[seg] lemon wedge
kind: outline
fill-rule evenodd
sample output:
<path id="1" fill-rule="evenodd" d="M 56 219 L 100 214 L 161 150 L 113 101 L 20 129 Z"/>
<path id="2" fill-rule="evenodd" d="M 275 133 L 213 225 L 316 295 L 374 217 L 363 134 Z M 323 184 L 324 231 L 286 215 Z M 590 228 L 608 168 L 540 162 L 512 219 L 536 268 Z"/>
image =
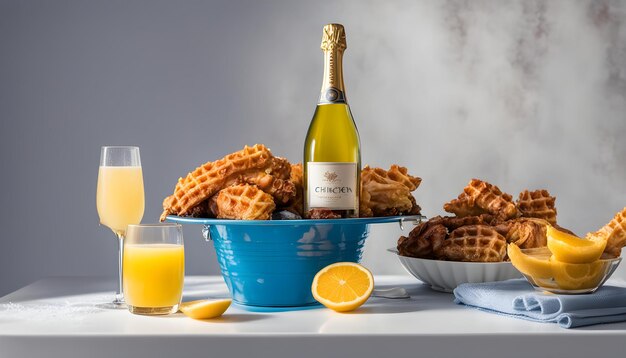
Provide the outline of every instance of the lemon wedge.
<path id="1" fill-rule="evenodd" d="M 516 244 L 509 244 L 508 247 L 507 252 L 513 266 L 518 270 L 524 274 L 532 277 L 535 279 L 540 279 L 551 278 L 553 274 L 552 271 L 552 263 L 548 260 L 549 256 L 541 257 L 537 257 L 524 254 Z"/>
<path id="2" fill-rule="evenodd" d="M 196 319 L 207 319 L 219 317 L 226 311 L 231 304 L 232 300 L 230 299 L 222 299 L 220 300 L 198 300 L 181 303 L 179 309 L 182 313 L 189 317 Z"/>
<path id="3" fill-rule="evenodd" d="M 606 246 L 606 238 L 590 236 L 589 238 L 583 239 L 558 230 L 548 225 L 547 232 L 547 245 L 557 261 L 574 264 L 582 264 L 594 262 L 599 259 Z"/>
<path id="4" fill-rule="evenodd" d="M 371 272 L 364 267 L 358 264 L 350 262 L 339 262 L 325 267 L 315 275 L 312 285 L 312 293 L 315 299 L 326 307 L 339 312 L 343 312 L 355 310 L 368 300 L 373 290 L 374 284 L 374 280 Z"/>

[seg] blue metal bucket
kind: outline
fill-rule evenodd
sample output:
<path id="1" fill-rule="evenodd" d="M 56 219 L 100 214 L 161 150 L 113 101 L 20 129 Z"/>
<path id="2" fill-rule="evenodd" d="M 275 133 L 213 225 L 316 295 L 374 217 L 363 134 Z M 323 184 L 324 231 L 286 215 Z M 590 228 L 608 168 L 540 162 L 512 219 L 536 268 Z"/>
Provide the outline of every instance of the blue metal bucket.
<path id="1" fill-rule="evenodd" d="M 269 225 L 253 226 L 210 225 L 209 229 L 223 277 L 232 295 L 233 300 L 239 304 L 259 306 L 302 306 L 316 303 L 311 293 L 311 284 L 316 273 L 324 267 L 332 263 L 343 261 L 360 262 L 364 244 L 369 232 L 368 224 L 347 225 L 327 224 L 302 224 L 292 226 L 275 226 Z"/>
<path id="2" fill-rule="evenodd" d="M 186 218 L 171 216 L 167 220 L 182 223 L 203 224 L 205 237 L 213 242 L 222 275 L 235 302 L 243 305 L 269 307 L 284 307 L 305 306 L 317 303 L 311 292 L 311 284 L 316 273 L 327 265 L 337 262 L 360 262 L 365 241 L 369 234 L 369 224 L 384 222 L 401 222 L 410 219 L 414 222 L 419 221 L 420 216 L 402 217 L 320 220 L 282 220 L 252 221 Z"/>

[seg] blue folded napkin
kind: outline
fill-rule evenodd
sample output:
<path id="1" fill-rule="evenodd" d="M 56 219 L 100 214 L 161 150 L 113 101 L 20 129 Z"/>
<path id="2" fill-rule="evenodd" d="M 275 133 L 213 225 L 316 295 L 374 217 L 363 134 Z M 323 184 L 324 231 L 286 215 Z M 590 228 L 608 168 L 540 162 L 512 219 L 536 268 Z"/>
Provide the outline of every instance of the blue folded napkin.
<path id="1" fill-rule="evenodd" d="M 610 286 L 605 285 L 592 294 L 568 295 L 561 295 L 538 292 L 524 279 L 514 279 L 505 281 L 482 283 L 468 283 L 459 285 L 454 291 L 455 303 L 468 305 L 484 311 L 515 317 L 538 322 L 554 322 L 565 328 L 572 328 L 603 323 L 608 323 L 626 321 L 626 287 Z"/>

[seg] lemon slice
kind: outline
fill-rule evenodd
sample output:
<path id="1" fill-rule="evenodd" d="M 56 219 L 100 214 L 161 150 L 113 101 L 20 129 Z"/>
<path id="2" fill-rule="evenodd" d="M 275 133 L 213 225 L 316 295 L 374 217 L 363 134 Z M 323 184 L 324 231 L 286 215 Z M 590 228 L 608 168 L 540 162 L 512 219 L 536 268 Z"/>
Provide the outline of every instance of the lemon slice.
<path id="1" fill-rule="evenodd" d="M 196 319 L 206 319 L 220 317 L 228 308 L 233 300 L 229 299 L 222 299 L 220 300 L 200 300 L 185 302 L 180 304 L 179 309 L 182 313 L 189 317 Z"/>
<path id="2" fill-rule="evenodd" d="M 605 238 L 591 236 L 587 239 L 583 239 L 558 230 L 548 225 L 547 232 L 547 245 L 549 249 L 558 261 L 566 263 L 577 264 L 584 264 L 593 262 L 599 259 L 605 248 L 607 242 Z"/>
<path id="3" fill-rule="evenodd" d="M 551 278 L 553 274 L 552 269 L 552 264 L 549 260 L 549 257 L 533 256 L 524 254 L 518 246 L 512 243 L 508 245 L 508 250 L 507 252 L 513 266 L 518 270 L 524 274 L 533 277 L 533 279 L 542 279 Z"/>
<path id="4" fill-rule="evenodd" d="M 598 260 L 590 263 L 580 264 L 575 264 L 560 262 L 553 255 L 550 259 L 553 268 L 554 278 L 559 288 L 566 290 L 574 290 L 594 288 L 598 286 L 604 277 L 605 272 L 603 269 L 605 265 L 602 261 Z"/>
<path id="5" fill-rule="evenodd" d="M 339 312 L 343 312 L 355 310 L 368 300 L 373 290 L 374 284 L 373 276 L 370 271 L 358 264 L 350 262 L 339 262 L 325 267 L 315 275 L 312 285 L 312 293 L 315 299 L 326 307 Z"/>

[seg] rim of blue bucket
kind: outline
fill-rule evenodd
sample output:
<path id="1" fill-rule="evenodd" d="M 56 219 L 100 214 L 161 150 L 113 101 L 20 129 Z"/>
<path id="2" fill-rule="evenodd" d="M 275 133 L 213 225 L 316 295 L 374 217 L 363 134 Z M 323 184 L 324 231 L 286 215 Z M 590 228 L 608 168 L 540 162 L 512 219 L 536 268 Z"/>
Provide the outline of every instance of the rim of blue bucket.
<path id="1" fill-rule="evenodd" d="M 417 224 L 426 219 L 426 217 L 421 215 L 392 216 L 382 217 L 351 218 L 333 219 L 309 219 L 287 220 L 238 220 L 226 219 L 204 218 L 184 217 L 168 215 L 165 220 L 182 224 L 215 225 L 259 226 L 281 226 L 304 225 L 331 224 L 367 224 L 390 223 L 396 222 L 401 223 L 413 223 Z"/>

